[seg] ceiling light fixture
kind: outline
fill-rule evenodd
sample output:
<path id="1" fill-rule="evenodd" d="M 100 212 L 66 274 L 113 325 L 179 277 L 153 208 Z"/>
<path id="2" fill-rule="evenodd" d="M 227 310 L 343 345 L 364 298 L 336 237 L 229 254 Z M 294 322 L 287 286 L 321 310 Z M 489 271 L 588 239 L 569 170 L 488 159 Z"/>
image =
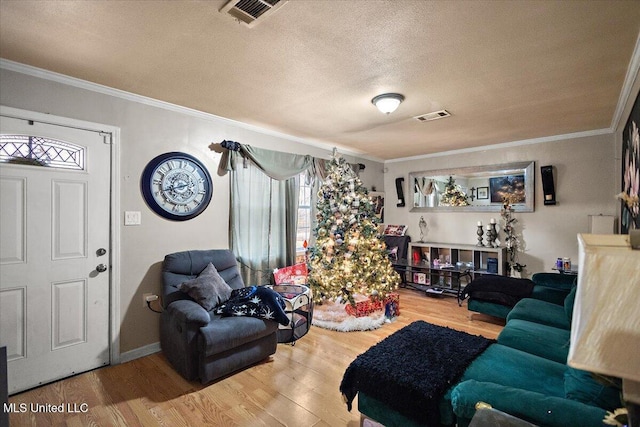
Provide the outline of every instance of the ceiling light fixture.
<path id="1" fill-rule="evenodd" d="M 379 110 L 381 112 L 385 114 L 389 114 L 393 112 L 397 109 L 400 104 L 406 98 L 402 95 L 397 93 L 386 93 L 374 97 L 371 101 Z"/>

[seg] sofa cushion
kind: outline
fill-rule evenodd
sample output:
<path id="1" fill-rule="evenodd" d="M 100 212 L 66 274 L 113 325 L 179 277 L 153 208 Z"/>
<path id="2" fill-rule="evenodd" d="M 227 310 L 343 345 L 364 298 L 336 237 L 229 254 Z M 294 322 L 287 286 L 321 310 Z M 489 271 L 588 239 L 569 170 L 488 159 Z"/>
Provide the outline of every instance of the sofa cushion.
<path id="1" fill-rule="evenodd" d="M 425 424 L 421 424 L 393 409 L 379 400 L 372 397 L 362 392 L 358 392 L 358 411 L 379 423 L 385 426 L 419 427 L 423 427 Z M 450 418 L 453 419 L 452 415 Z"/>
<path id="2" fill-rule="evenodd" d="M 485 314 L 503 319 L 505 319 L 510 311 L 511 307 L 504 305 L 477 299 L 471 297 L 468 301 L 468 310 L 471 311 Z"/>
<path id="3" fill-rule="evenodd" d="M 244 283 L 240 275 L 235 256 L 231 251 L 224 249 L 214 249 L 210 250 L 195 250 L 178 252 L 166 255 L 162 265 L 162 274 L 163 282 L 162 303 L 165 308 L 173 302 L 177 300 L 181 300 L 190 299 L 188 295 L 180 291 L 178 287 L 185 281 L 196 278 L 199 273 L 210 263 L 214 265 L 219 274 L 232 289 L 239 289 L 244 287 Z"/>
<path id="4" fill-rule="evenodd" d="M 451 393 L 451 401 L 459 426 L 467 426 L 476 411 L 475 404 L 480 401 L 490 404 L 496 409 L 540 425 L 551 427 L 565 427 L 569 426 L 592 427 L 603 427 L 602 421 L 606 413 L 604 409 L 585 405 L 579 402 L 570 400 L 563 397 L 549 396 L 522 389 L 517 389 L 488 382 L 481 382 L 469 380 L 457 384 Z M 489 424 L 493 426 L 499 424 Z"/>
<path id="5" fill-rule="evenodd" d="M 535 285 L 532 292 L 531 297 L 532 298 L 552 303 L 559 305 L 563 305 L 566 297 L 569 291 L 567 290 L 554 288 L 546 286 L 540 285 Z"/>
<path id="6" fill-rule="evenodd" d="M 590 405 L 606 409 L 610 411 L 623 406 L 620 396 L 620 390 L 605 385 L 595 380 L 590 372 L 567 367 L 564 377 L 564 384 L 566 397 Z"/>
<path id="7" fill-rule="evenodd" d="M 514 319 L 520 319 L 555 327 L 563 329 L 570 329 L 570 324 L 563 306 L 530 298 L 525 298 L 518 302 L 509 313 L 507 316 L 507 321 Z"/>
<path id="8" fill-rule="evenodd" d="M 228 300 L 232 291 L 231 287 L 223 280 L 211 262 L 207 265 L 197 278 L 185 281 L 178 287 L 182 292 L 186 293 L 195 301 L 208 311 L 212 310 L 215 306 Z"/>
<path id="9" fill-rule="evenodd" d="M 198 337 L 198 344 L 202 356 L 207 357 L 230 350 L 273 333 L 275 341 L 275 334 L 278 329 L 278 323 L 272 321 L 249 317 L 223 317 L 211 322 L 206 326 L 200 328 L 200 333 Z"/>
<path id="10" fill-rule="evenodd" d="M 565 291 L 565 294 L 569 292 L 576 283 L 577 276 L 573 275 L 562 274 L 545 272 L 534 273 L 531 279 L 536 285 L 539 285 Z"/>
<path id="11" fill-rule="evenodd" d="M 524 320 L 516 319 L 512 319 L 506 325 L 497 338 L 498 343 L 513 348 L 557 362 L 566 364 L 569 347 L 570 337 L 570 331 Z"/>
<path id="12" fill-rule="evenodd" d="M 575 299 L 576 291 L 577 287 L 573 287 L 569 294 L 567 296 L 564 301 L 564 305 L 565 313 L 567 317 L 569 324 L 571 323 L 572 319 L 573 310 Z"/>
<path id="13" fill-rule="evenodd" d="M 483 382 L 488 382 L 536 392 L 550 396 L 565 397 L 563 376 L 566 369 L 566 365 L 499 344 L 494 344 L 489 347 L 468 366 L 460 381 L 472 379 Z"/>

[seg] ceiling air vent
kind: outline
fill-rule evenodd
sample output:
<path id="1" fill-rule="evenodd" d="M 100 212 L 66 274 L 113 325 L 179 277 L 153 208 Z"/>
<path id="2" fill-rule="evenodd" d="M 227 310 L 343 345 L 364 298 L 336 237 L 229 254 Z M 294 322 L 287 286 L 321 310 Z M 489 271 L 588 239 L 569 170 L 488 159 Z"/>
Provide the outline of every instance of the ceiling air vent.
<path id="1" fill-rule="evenodd" d="M 289 0 L 230 0 L 220 10 L 221 13 L 225 13 L 250 27 L 252 27 L 263 20 L 265 16 L 267 16 L 272 13 L 286 3 Z"/>
<path id="2" fill-rule="evenodd" d="M 449 117 L 452 115 L 446 110 L 440 110 L 438 111 L 437 111 L 414 117 L 417 120 L 423 122 L 439 119 Z"/>

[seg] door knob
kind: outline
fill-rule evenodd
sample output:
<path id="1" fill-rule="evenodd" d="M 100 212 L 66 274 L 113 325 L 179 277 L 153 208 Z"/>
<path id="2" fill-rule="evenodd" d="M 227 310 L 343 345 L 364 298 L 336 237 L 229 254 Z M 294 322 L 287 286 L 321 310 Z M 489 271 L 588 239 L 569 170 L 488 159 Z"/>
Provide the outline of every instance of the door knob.
<path id="1" fill-rule="evenodd" d="M 105 272 L 107 270 L 107 266 L 104 264 L 99 264 L 96 268 L 96 270 L 100 273 Z"/>
<path id="2" fill-rule="evenodd" d="M 105 255 L 107 251 L 103 248 L 99 248 L 96 252 L 97 256 L 101 256 Z"/>

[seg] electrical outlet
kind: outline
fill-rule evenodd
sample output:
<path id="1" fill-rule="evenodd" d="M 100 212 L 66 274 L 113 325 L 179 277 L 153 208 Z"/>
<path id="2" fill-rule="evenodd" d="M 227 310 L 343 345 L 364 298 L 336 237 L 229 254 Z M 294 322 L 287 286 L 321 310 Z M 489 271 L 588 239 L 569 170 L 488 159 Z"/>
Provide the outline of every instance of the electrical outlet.
<path id="1" fill-rule="evenodd" d="M 155 300 L 158 299 L 157 295 L 156 295 L 152 293 L 143 293 L 143 307 L 147 307 L 147 302 L 150 302 Z"/>

